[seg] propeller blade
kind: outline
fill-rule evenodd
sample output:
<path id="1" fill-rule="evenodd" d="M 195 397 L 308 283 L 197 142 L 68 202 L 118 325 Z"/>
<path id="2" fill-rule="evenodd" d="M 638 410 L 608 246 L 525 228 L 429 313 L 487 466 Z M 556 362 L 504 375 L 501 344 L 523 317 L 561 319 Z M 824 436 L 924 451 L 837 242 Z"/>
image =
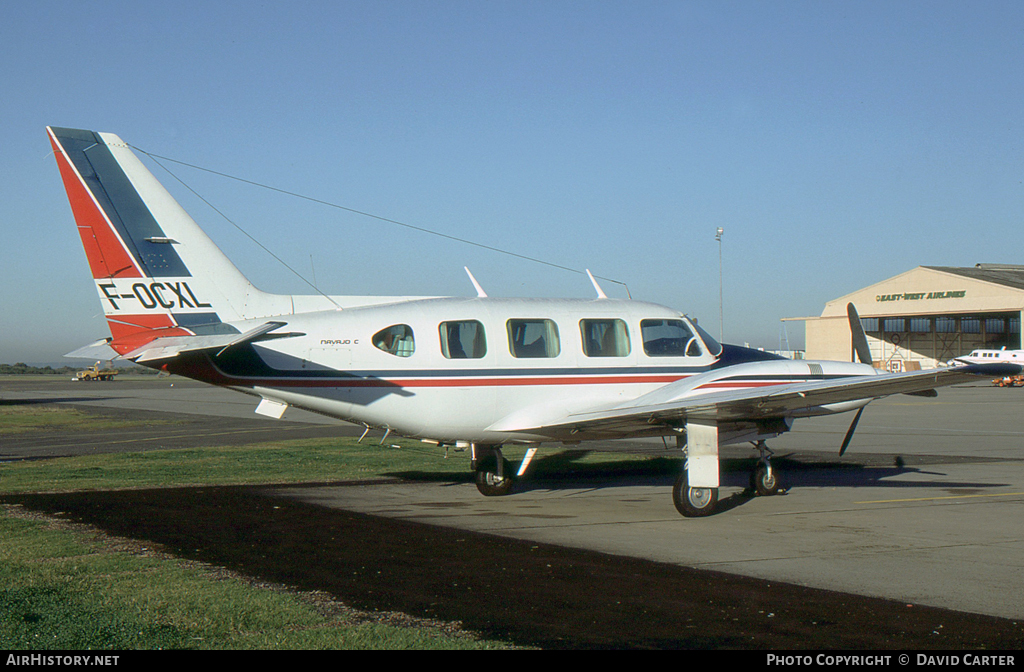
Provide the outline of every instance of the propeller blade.
<path id="1" fill-rule="evenodd" d="M 873 365 L 867 339 L 858 314 L 854 305 L 850 302 L 847 307 L 848 318 L 851 330 L 853 340 L 853 344 L 859 361 L 864 364 Z"/>
<path id="2" fill-rule="evenodd" d="M 861 407 L 856 414 L 846 434 L 838 455 L 842 457 L 851 442 L 853 436 L 862 413 L 863 413 L 865 407 Z"/>

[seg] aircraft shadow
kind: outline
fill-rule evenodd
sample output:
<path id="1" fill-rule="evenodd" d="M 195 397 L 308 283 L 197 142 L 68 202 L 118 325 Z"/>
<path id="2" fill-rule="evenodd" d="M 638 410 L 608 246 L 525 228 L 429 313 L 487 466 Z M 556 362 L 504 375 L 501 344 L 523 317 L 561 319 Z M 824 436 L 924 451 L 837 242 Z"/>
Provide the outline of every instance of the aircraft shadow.
<path id="1" fill-rule="evenodd" d="M 589 451 L 568 451 L 535 459 L 525 477 L 517 481 L 513 493 L 543 490 L 561 491 L 581 489 L 598 490 L 644 486 L 672 487 L 682 468 L 683 460 L 677 457 L 642 457 L 611 462 L 587 462 L 583 460 Z M 809 463 L 777 455 L 771 462 L 778 475 L 783 493 L 791 488 L 812 487 L 831 487 L 854 488 L 878 487 L 905 490 L 928 488 L 979 491 L 1008 486 L 1008 483 L 979 482 L 949 479 L 906 480 L 897 477 L 916 474 L 931 477 L 943 477 L 947 474 L 933 467 L 925 468 L 896 464 L 889 466 L 870 466 L 848 461 L 821 461 Z M 727 496 L 719 502 L 720 510 L 727 510 L 744 504 L 756 497 L 749 491 L 750 475 L 757 462 L 752 458 L 723 458 L 721 462 L 721 484 L 723 488 L 742 488 L 741 492 Z M 470 472 L 460 474 L 405 471 L 386 474 L 409 481 L 447 483 L 473 483 L 474 475 Z M 513 470 L 518 464 L 511 460 Z"/>
<path id="2" fill-rule="evenodd" d="M 101 398 L 95 397 L 47 397 L 45 398 L 29 398 L 7 399 L 0 399 L 0 406 L 42 405 L 46 405 L 66 403 L 94 402 Z M 126 398 L 128 397 L 102 397 L 102 400 L 110 400 Z"/>

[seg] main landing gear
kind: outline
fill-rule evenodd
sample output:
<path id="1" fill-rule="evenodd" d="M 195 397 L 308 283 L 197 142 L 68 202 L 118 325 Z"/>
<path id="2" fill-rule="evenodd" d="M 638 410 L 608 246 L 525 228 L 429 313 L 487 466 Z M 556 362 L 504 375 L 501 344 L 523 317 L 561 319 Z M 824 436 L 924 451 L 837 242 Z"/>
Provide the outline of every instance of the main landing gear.
<path id="1" fill-rule="evenodd" d="M 678 512 L 686 517 L 702 517 L 714 514 L 719 508 L 719 465 L 716 427 L 713 434 L 709 433 L 701 443 L 694 442 L 685 448 L 687 458 L 684 469 L 674 484 L 672 492 L 673 502 Z M 529 448 L 517 473 L 513 471 L 511 463 L 503 457 L 500 445 L 484 445 L 472 444 L 472 467 L 475 472 L 475 482 L 478 490 L 482 495 L 490 497 L 507 495 L 511 493 L 517 476 L 521 476 L 525 471 L 537 449 Z M 777 474 L 771 464 L 772 452 L 762 439 L 752 445 L 759 453 L 758 460 L 750 475 L 750 489 L 745 492 L 747 496 L 770 496 L 778 494 L 780 488 Z M 691 439 L 698 437 L 700 429 L 692 426 L 689 432 Z"/>
<path id="2" fill-rule="evenodd" d="M 688 471 L 684 470 L 675 483 L 672 493 L 674 505 L 679 513 L 686 517 L 702 517 L 714 513 L 718 500 L 718 488 L 704 487 L 689 487 Z"/>
<path id="3" fill-rule="evenodd" d="M 689 470 L 685 469 L 675 482 L 672 493 L 674 505 L 679 513 L 686 517 L 702 517 L 714 514 L 718 504 L 718 487 L 690 487 Z M 761 439 L 754 444 L 754 448 L 759 451 L 759 460 L 750 475 L 750 488 L 749 493 L 758 496 L 773 496 L 779 493 L 779 482 L 770 460 L 773 453 Z"/>

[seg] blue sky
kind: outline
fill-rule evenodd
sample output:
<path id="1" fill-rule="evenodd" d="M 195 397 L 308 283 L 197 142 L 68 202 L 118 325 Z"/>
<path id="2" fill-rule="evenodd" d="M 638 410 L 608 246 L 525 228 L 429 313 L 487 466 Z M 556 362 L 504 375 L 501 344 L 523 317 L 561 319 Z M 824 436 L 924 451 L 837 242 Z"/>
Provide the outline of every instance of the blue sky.
<path id="1" fill-rule="evenodd" d="M 719 333 L 717 226 L 723 227 L 725 341 L 777 348 L 782 317 L 819 314 L 826 301 L 916 266 L 1022 262 L 1020 224 L 1024 206 L 1024 4 L 1017 2 L 627 2 L 390 0 L 386 2 L 7 2 L 0 14 L 0 115 L 9 137 L 1 157 L 0 362 L 51 362 L 78 346 L 108 334 L 43 127 L 53 125 L 113 132 L 140 149 L 385 217 L 625 282 L 633 297 L 670 305 L 697 317 L 711 333 Z M 298 270 L 336 294 L 474 294 L 461 267 L 468 266 L 491 296 L 593 296 L 587 277 L 412 231 L 168 164 L 181 179 Z M 269 291 L 306 293 L 306 285 L 179 186 L 158 166 L 149 166 L 256 286 Z M 791 345 L 802 345 L 802 326 L 787 324 Z"/>

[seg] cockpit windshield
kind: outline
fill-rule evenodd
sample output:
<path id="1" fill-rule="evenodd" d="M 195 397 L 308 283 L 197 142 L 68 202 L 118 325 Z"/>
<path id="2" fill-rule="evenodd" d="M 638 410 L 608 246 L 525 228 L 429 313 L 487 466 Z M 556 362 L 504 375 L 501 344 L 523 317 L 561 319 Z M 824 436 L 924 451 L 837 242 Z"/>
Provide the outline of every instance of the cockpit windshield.
<path id="1" fill-rule="evenodd" d="M 709 334 L 704 330 L 693 320 L 686 319 L 688 321 L 703 341 L 707 350 L 711 355 L 717 357 L 723 352 L 723 346 Z"/>

